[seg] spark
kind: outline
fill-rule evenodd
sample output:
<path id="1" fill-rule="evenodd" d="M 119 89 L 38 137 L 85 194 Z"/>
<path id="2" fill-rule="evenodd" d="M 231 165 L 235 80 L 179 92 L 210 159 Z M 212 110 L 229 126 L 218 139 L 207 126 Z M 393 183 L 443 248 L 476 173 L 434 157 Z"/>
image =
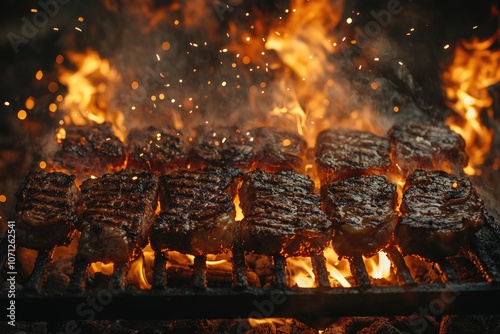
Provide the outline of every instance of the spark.
<path id="1" fill-rule="evenodd" d="M 353 22 L 352 17 L 351 19 L 350 17 L 346 19 L 347 24 L 351 24 Z"/>
<path id="2" fill-rule="evenodd" d="M 448 44 L 447 44 L 442 48 L 447 49 L 451 46 Z"/>
<path id="3" fill-rule="evenodd" d="M 82 29 L 78 27 L 75 27 L 75 30 L 82 32 Z"/>

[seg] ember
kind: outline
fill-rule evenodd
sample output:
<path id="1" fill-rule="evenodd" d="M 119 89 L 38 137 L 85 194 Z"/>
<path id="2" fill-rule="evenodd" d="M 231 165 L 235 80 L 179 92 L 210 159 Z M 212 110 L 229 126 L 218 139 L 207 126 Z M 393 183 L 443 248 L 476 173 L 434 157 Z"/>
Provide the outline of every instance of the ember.
<path id="1" fill-rule="evenodd" d="M 492 189 L 500 185 L 499 164 L 500 88 L 499 8 L 492 4 L 478 4 L 471 17 L 454 17 L 445 4 L 420 4 L 410 1 L 381 1 L 371 4 L 330 0 L 223 1 L 216 0 L 136 2 L 127 0 L 80 4 L 56 2 L 12 4 L 13 18 L 3 15 L 11 30 L 8 35 L 14 54 L 2 74 L 3 88 L 0 145 L 0 185 L 0 216 L 3 233 L 9 220 L 16 220 L 19 271 L 18 320 L 52 320 L 47 306 L 63 320 L 76 320 L 83 331 L 105 322 L 85 324 L 74 310 L 91 296 L 111 298 L 94 311 L 93 319 L 161 320 L 161 330 L 223 332 L 262 331 L 346 333 L 420 332 L 424 324 L 430 333 L 451 333 L 468 317 L 455 318 L 455 314 L 495 314 L 487 305 L 500 297 L 499 202 Z M 27 306 L 41 309 L 37 314 L 26 313 Z M 447 18 L 459 20 L 459 28 L 447 22 Z M 493 328 L 497 323 L 492 320 L 480 328 Z M 360 315 L 384 316 L 375 318 L 356 318 Z M 452 25 L 454 35 L 443 33 Z"/>

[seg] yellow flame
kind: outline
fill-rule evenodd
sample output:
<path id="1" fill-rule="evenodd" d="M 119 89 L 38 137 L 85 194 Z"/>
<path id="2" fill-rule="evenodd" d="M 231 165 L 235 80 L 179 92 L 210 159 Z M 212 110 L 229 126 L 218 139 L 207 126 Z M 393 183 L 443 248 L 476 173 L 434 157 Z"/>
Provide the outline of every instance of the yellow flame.
<path id="1" fill-rule="evenodd" d="M 347 281 L 346 277 L 352 276 L 351 275 L 349 263 L 346 259 L 339 260 L 339 256 L 336 253 L 331 245 L 325 249 L 324 254 L 326 258 L 327 262 L 327 269 L 329 273 L 331 282 L 332 280 L 335 286 L 335 282 L 339 282 L 341 286 L 346 287 L 351 287 L 351 284 Z"/>
<path id="2" fill-rule="evenodd" d="M 76 67 L 75 71 L 62 67 L 59 72 L 59 81 L 67 87 L 67 93 L 61 104 L 61 109 L 66 112 L 65 122 L 68 124 L 83 125 L 91 122 L 102 123 L 109 120 L 113 125 L 116 135 L 123 141 L 125 128 L 123 124 L 123 113 L 120 111 L 111 111 L 109 108 L 113 98 L 116 87 L 120 80 L 120 75 L 107 59 L 102 59 L 96 51 L 90 50 L 84 53 L 68 52 L 67 57 Z"/>
<path id="3" fill-rule="evenodd" d="M 90 265 L 90 272 L 93 274 L 99 272 L 105 275 L 110 275 L 113 273 L 114 269 L 114 265 L 115 264 L 111 263 L 106 264 L 102 262 L 95 262 Z"/>
<path id="4" fill-rule="evenodd" d="M 389 278 L 391 274 L 391 262 L 387 256 L 384 252 L 380 251 L 375 255 L 369 258 L 363 258 L 368 274 L 373 278 L 378 279 L 385 278 Z"/>
<path id="5" fill-rule="evenodd" d="M 500 81 L 500 51 L 491 49 L 492 44 L 498 39 L 496 35 L 484 41 L 474 38 L 469 42 L 464 42 L 456 47 L 453 61 L 449 67 L 442 75 L 448 106 L 456 112 L 461 118 L 460 120 L 450 117 L 447 122 L 451 129 L 460 134 L 466 140 L 466 151 L 469 156 L 469 164 L 465 170 L 467 174 L 472 175 L 480 172 L 478 167 L 484 163 L 485 154 L 490 151 L 493 136 L 493 132 L 482 123 L 480 113 L 485 110 L 491 114 L 492 98 L 488 92 L 488 87 Z"/>
<path id="6" fill-rule="evenodd" d="M 290 282 L 290 286 L 296 286 L 304 288 L 311 288 L 316 287 L 315 277 L 312 266 L 310 258 L 304 257 L 293 257 L 286 259 L 286 267 L 289 274 Z"/>

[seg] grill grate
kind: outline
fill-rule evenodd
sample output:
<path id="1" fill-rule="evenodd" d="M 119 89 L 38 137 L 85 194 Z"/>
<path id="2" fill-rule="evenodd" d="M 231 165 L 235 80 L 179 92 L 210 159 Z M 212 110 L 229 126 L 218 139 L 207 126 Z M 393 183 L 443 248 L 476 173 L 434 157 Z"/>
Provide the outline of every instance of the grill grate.
<path id="1" fill-rule="evenodd" d="M 350 288 L 330 287 L 325 257 L 321 254 L 311 258 L 317 288 L 300 288 L 287 286 L 286 271 L 286 258 L 280 255 L 273 255 L 273 271 L 275 279 L 271 287 L 251 287 L 248 282 L 245 255 L 240 242 L 235 242 L 232 252 L 233 258 L 233 287 L 215 288 L 207 287 L 207 265 L 205 256 L 195 256 L 192 274 L 192 285 L 188 288 L 169 288 L 166 266 L 168 259 L 168 253 L 155 252 L 152 290 L 129 289 L 124 286 L 125 268 L 114 270 L 108 289 L 82 289 L 82 283 L 89 264 L 77 255 L 74 264 L 74 271 L 68 290 L 50 293 L 39 290 L 46 266 L 50 260 L 52 251 L 39 252 L 29 281 L 24 288 L 15 295 L 18 320 L 73 320 L 79 318 L 78 308 L 92 300 L 99 300 L 105 294 L 111 301 L 95 313 L 94 319 L 210 319 L 264 317 L 292 317 L 312 325 L 320 323 L 322 319 L 343 316 L 370 316 L 410 315 L 424 308 L 433 308 L 441 314 L 496 314 L 498 310 L 489 306 L 500 299 L 499 251 L 495 248 L 500 242 L 499 229 L 491 216 L 486 215 L 485 227 L 475 235 L 471 242 L 469 253 L 473 262 L 485 278 L 482 282 L 461 282 L 451 263 L 447 259 L 433 265 L 442 277 L 442 284 L 416 284 L 400 251 L 393 244 L 385 250 L 401 285 L 379 286 L 371 284 L 370 279 L 361 256 L 350 259 L 350 269 L 356 285 Z M 5 293 L 0 297 L 3 303 L 9 302 Z M 236 240 L 241 236 L 237 231 Z"/>

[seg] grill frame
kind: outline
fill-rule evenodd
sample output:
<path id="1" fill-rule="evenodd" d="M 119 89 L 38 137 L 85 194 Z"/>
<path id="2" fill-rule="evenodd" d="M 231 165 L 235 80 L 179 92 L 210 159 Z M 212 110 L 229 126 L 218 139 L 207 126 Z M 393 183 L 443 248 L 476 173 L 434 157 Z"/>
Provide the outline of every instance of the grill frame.
<path id="1" fill-rule="evenodd" d="M 166 254 L 156 252 L 153 276 L 154 281 L 152 290 L 142 290 L 123 288 L 124 270 L 115 270 L 107 289 L 81 289 L 82 281 L 88 266 L 77 254 L 74 265 L 74 272 L 68 290 L 53 292 L 40 291 L 39 287 L 43 279 L 45 268 L 51 257 L 51 251 L 39 252 L 31 277 L 24 288 L 16 292 L 16 319 L 25 321 L 90 320 L 121 320 L 223 319 L 275 317 L 295 318 L 318 328 L 328 319 L 344 316 L 394 316 L 415 315 L 423 312 L 432 315 L 457 314 L 499 314 L 500 310 L 490 306 L 500 300 L 500 251 L 494 247 L 500 243 L 500 228 L 491 216 L 485 213 L 485 226 L 472 237 L 469 252 L 477 268 L 484 276 L 484 282 L 460 282 L 450 262 L 444 260 L 434 265 L 444 281 L 440 284 L 418 284 L 414 282 L 401 254 L 396 247 L 390 246 L 385 250 L 394 266 L 400 285 L 382 286 L 372 285 L 361 257 L 350 259 L 351 271 L 355 279 L 355 286 L 349 288 L 329 287 L 324 255 L 311 258 L 316 278 L 317 288 L 287 287 L 285 272 L 286 259 L 278 254 L 273 257 L 275 281 L 272 287 L 250 287 L 247 283 L 245 253 L 237 241 L 233 248 L 233 286 L 221 288 L 206 287 L 206 258 L 202 256 L 195 257 L 191 288 L 172 288 L 167 286 L 165 264 L 168 259 Z M 3 291 L 0 297 L 0 304 L 8 308 L 7 292 Z M 5 264 L 6 254 L 6 243 L 2 244 L 0 258 Z M 29 312 L 34 309 L 38 312 Z"/>

